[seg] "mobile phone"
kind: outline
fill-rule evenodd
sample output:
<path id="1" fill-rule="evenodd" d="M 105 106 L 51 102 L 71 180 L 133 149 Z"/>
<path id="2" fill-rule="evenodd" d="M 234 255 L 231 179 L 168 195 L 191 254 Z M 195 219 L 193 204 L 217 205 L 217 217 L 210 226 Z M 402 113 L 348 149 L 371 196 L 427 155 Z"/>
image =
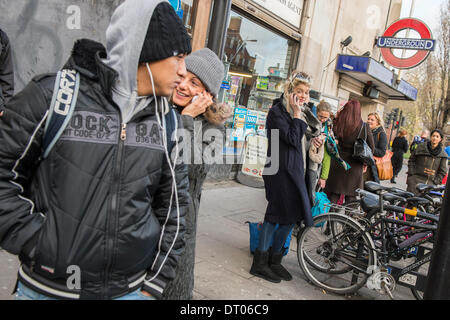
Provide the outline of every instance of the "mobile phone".
<path id="1" fill-rule="evenodd" d="M 199 97 L 198 94 L 196 97 L 195 95 L 192 99 L 192 103 L 196 101 Z"/>

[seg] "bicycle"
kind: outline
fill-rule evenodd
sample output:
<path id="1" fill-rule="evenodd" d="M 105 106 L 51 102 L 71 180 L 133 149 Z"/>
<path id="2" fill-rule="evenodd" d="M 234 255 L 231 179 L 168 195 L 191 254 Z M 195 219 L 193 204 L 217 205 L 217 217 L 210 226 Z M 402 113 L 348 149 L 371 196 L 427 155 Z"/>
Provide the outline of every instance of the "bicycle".
<path id="1" fill-rule="evenodd" d="M 308 280 L 327 291 L 342 294 L 354 293 L 366 284 L 369 288 L 388 295 L 393 298 L 392 294 L 396 283 L 407 286 L 419 293 L 423 291 L 427 273 L 420 268 L 428 262 L 431 256 L 431 250 L 425 254 L 425 249 L 421 249 L 422 256 L 416 256 L 412 263 L 403 268 L 399 268 L 389 264 L 392 254 L 400 247 L 392 248 L 387 245 L 396 235 L 392 232 L 392 226 L 405 226 L 415 228 L 404 232 L 411 237 L 422 233 L 433 234 L 425 239 L 412 238 L 404 239 L 399 243 L 402 251 L 407 252 L 418 246 L 431 241 L 437 228 L 437 217 L 424 212 L 400 207 L 384 203 L 383 194 L 380 188 L 378 200 L 375 195 L 363 190 L 359 190 L 361 195 L 361 206 L 364 210 L 358 215 L 349 216 L 341 213 L 330 213 L 314 217 L 314 227 L 302 228 L 299 233 L 298 238 L 297 255 L 299 263 Z M 428 224 L 396 219 L 387 216 L 386 210 L 416 216 L 434 222 Z"/>

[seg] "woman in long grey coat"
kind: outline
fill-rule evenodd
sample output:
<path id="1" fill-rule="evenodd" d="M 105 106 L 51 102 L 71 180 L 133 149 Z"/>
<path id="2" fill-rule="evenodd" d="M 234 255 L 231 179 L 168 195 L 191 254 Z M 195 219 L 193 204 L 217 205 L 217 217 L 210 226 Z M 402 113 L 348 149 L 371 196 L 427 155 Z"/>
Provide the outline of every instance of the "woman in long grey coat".
<path id="1" fill-rule="evenodd" d="M 187 74 L 173 92 L 172 101 L 176 109 L 180 113 L 185 131 L 182 137 L 182 153 L 179 160 L 188 163 L 189 191 L 191 202 L 186 217 L 185 250 L 179 260 L 175 278 L 172 282 L 168 284 L 163 293 L 163 298 L 171 300 L 187 300 L 192 299 L 192 293 L 194 286 L 194 269 L 197 221 L 203 184 L 210 169 L 222 156 L 225 129 L 223 124 L 231 114 L 231 109 L 227 105 L 214 103 L 214 99 L 217 95 L 224 76 L 224 69 L 222 63 L 214 52 L 207 48 L 204 48 L 194 52 L 185 59 Z"/>
<path id="2" fill-rule="evenodd" d="M 363 188 L 363 171 L 369 169 L 360 162 L 352 158 L 354 144 L 358 137 L 365 138 L 367 143 L 372 150 L 374 149 L 374 141 L 371 130 L 367 124 L 362 121 L 361 114 L 361 109 L 359 101 L 355 100 L 350 100 L 343 108 L 336 117 L 334 128 L 334 133 L 338 143 L 338 148 L 341 158 L 349 164 L 351 168 L 347 170 L 332 157 L 330 172 L 325 191 L 328 194 L 330 202 L 337 203 L 341 195 L 345 195 L 345 202 L 356 200 L 356 189 Z"/>
<path id="3" fill-rule="evenodd" d="M 308 126 L 304 119 L 305 105 L 309 100 L 310 81 L 307 74 L 295 71 L 286 84 L 284 95 L 275 101 L 268 114 L 266 124 L 267 134 L 269 141 L 267 156 L 271 163 L 266 166 L 263 176 L 268 204 L 262 228 L 258 247 L 255 251 L 250 273 L 251 274 L 269 281 L 277 283 L 283 280 L 291 280 L 292 276 L 281 264 L 283 253 L 283 246 L 294 225 L 302 222 L 307 226 L 312 226 L 311 208 L 305 181 L 305 164 L 303 148 L 304 137 Z M 276 172 L 269 172 L 268 168 L 276 162 L 280 165 Z M 278 153 L 273 152 L 273 143 L 278 143 Z M 280 139 L 273 139 L 276 133 Z M 273 239 L 272 247 L 269 246 Z"/>

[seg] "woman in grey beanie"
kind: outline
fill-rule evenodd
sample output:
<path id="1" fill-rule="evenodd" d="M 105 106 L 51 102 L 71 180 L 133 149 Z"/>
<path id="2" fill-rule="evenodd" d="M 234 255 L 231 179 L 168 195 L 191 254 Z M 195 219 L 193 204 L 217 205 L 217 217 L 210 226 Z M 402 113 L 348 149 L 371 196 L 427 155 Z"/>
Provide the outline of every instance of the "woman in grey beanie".
<path id="1" fill-rule="evenodd" d="M 190 152 L 183 150 L 187 154 L 191 153 L 189 158 L 179 156 L 184 161 L 188 161 L 189 181 L 190 185 L 189 192 L 192 199 L 186 217 L 185 250 L 179 260 L 175 278 L 172 282 L 167 285 L 163 294 L 163 299 L 174 300 L 187 300 L 192 299 L 192 293 L 194 286 L 194 272 L 197 220 L 200 202 L 202 187 L 208 172 L 217 159 L 222 159 L 222 152 L 225 135 L 224 123 L 231 114 L 231 108 L 225 104 L 218 104 L 213 101 L 217 97 L 224 75 L 224 69 L 223 64 L 214 52 L 207 48 L 204 48 L 194 52 L 185 58 L 187 74 L 173 92 L 171 100 L 175 108 L 181 115 L 185 132 L 183 139 L 185 149 L 189 148 Z"/>

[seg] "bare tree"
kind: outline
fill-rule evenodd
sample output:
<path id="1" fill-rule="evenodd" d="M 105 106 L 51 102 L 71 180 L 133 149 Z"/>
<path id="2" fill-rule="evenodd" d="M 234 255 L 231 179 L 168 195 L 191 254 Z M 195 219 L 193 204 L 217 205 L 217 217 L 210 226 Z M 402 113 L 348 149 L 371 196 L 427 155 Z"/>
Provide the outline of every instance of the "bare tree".
<path id="1" fill-rule="evenodd" d="M 437 115 L 438 123 L 437 127 L 443 129 L 446 125 L 450 117 L 450 88 L 449 84 L 450 62 L 450 0 L 447 1 L 441 8 L 441 20 L 440 31 L 438 37 L 439 44 L 438 59 L 441 80 L 440 87 L 442 94 L 439 103 L 439 108 L 440 114 Z"/>
<path id="2" fill-rule="evenodd" d="M 450 0 L 447 0 L 440 9 L 440 23 L 437 35 L 437 47 L 435 51 L 431 53 L 427 60 L 422 64 L 406 73 L 407 80 L 419 90 L 417 99 L 414 103 L 408 102 L 402 103 L 402 109 L 408 116 L 408 122 L 407 129 L 413 129 L 408 133 L 416 134 L 424 128 L 431 129 L 439 128 L 443 130 L 450 119 L 450 88 L 449 84 L 450 62 Z M 397 106 L 400 103 L 396 102 Z"/>

